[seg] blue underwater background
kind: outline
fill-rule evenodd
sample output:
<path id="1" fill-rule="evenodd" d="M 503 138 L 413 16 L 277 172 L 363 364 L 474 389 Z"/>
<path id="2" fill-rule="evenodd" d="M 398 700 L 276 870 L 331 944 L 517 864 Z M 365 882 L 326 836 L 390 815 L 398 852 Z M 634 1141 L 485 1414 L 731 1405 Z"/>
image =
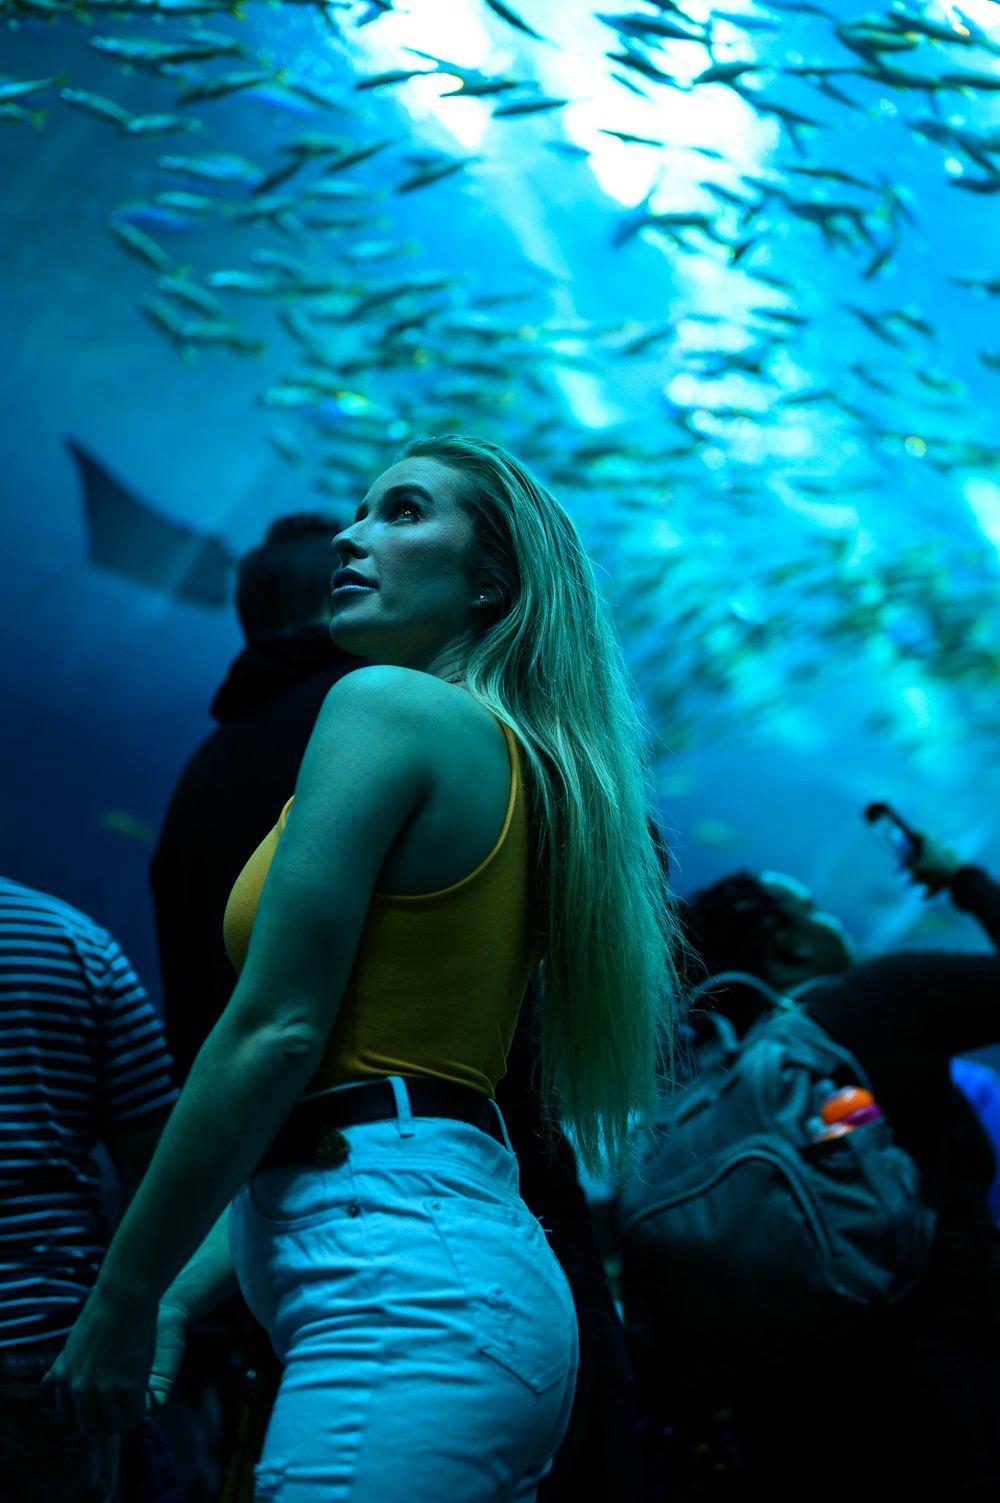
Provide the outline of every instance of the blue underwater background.
<path id="1" fill-rule="evenodd" d="M 214 0 L 0 0 L 0 422 L 3 440 L 0 864 L 9 875 L 73 901 L 115 932 L 155 996 L 159 986 L 145 867 L 177 772 L 210 725 L 206 707 L 241 641 L 231 603 L 231 561 L 284 512 L 322 507 L 344 516 L 407 436 L 456 428 L 508 443 L 568 504 L 592 547 L 655 740 L 658 793 L 682 893 L 740 866 L 785 870 L 809 884 L 868 951 L 895 945 L 983 948 L 972 921 L 910 889 L 859 817 L 868 800 L 882 798 L 971 858 L 1000 869 L 1000 625 L 1000 3 L 762 4 L 620 0 L 630 9 L 597 13 L 574 0 L 235 4 Z"/>

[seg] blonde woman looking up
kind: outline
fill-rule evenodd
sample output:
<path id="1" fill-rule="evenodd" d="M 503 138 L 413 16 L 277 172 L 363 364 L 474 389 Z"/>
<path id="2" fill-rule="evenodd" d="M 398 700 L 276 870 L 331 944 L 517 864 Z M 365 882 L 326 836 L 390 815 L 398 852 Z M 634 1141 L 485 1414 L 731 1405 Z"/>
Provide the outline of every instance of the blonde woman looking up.
<path id="1" fill-rule="evenodd" d="M 171 1384 L 187 1327 L 239 1284 L 285 1367 L 257 1475 L 257 1498 L 293 1503 L 529 1502 L 562 1437 L 571 1407 L 578 1353 L 572 1296 L 541 1228 L 518 1196 L 518 1167 L 493 1098 L 528 980 L 541 962 L 541 1085 L 551 1118 L 569 1125 L 587 1169 L 624 1164 L 630 1115 L 649 1107 L 672 1032 L 674 930 L 647 818 L 648 790 L 635 709 L 591 565 L 568 514 L 511 454 L 486 442 L 451 435 L 417 441 L 371 487 L 352 524 L 337 537 L 331 632 L 339 645 L 372 661 L 335 684 L 325 701 L 290 803 L 237 882 L 226 913 L 226 942 L 241 976 L 228 1007 L 201 1049 L 148 1172 L 114 1239 L 95 1290 L 50 1377 L 89 1433 L 132 1427 Z"/>

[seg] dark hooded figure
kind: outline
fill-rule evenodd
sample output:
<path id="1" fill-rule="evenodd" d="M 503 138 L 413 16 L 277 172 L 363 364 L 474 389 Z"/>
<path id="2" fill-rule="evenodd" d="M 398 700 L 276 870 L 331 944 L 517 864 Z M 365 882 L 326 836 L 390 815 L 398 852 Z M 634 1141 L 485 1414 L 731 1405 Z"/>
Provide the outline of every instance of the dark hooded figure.
<path id="1" fill-rule="evenodd" d="M 327 515 L 303 513 L 281 517 L 272 524 L 263 541 L 239 561 L 235 604 L 246 642 L 214 698 L 209 712 L 219 724 L 188 760 L 172 796 L 150 867 L 164 995 L 165 1024 L 179 1079 L 185 1080 L 194 1058 L 232 993 L 237 978 L 222 941 L 222 919 L 229 893 L 248 856 L 273 826 L 294 784 L 302 756 L 327 692 L 340 677 L 362 661 L 335 645 L 330 637 L 330 581 L 336 561 L 331 543 L 339 524 Z"/>

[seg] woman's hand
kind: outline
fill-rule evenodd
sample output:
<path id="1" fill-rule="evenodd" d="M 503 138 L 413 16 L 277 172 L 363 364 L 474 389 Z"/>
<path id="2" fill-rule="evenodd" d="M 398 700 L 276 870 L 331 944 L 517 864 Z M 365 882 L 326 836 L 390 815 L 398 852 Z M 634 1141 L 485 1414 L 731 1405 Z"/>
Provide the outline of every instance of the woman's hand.
<path id="1" fill-rule="evenodd" d="M 147 1388 L 147 1409 L 154 1412 L 162 1407 L 174 1385 L 184 1353 L 188 1328 L 187 1313 L 177 1306 L 161 1301 L 157 1321 L 155 1352 Z"/>
<path id="2" fill-rule="evenodd" d="M 131 1430 L 140 1424 L 146 1412 L 146 1397 L 157 1344 L 157 1314 L 156 1305 L 118 1305 L 96 1288 L 85 1304 L 60 1356 L 42 1380 L 44 1385 L 55 1384 L 57 1409 L 62 1419 L 74 1419 L 83 1433 L 96 1439 Z"/>

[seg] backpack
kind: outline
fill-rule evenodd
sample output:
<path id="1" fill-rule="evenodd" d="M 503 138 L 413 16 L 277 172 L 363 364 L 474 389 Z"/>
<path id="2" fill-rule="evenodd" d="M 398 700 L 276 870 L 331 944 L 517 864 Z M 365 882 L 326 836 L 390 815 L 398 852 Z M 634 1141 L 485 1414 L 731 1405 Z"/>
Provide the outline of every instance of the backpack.
<path id="1" fill-rule="evenodd" d="M 729 1020 L 708 1011 L 717 1039 L 696 1053 L 697 1075 L 663 1100 L 654 1125 L 642 1133 L 637 1169 L 619 1191 L 616 1206 L 626 1324 L 652 1351 L 661 1374 L 691 1390 L 719 1393 L 719 1383 L 741 1383 L 811 1360 L 829 1343 L 863 1339 L 873 1323 L 914 1286 L 927 1266 L 936 1217 L 920 1198 L 920 1174 L 911 1156 L 895 1144 L 885 1116 L 826 1141 L 810 1141 L 823 1094 L 848 1085 L 870 1086 L 861 1064 L 800 1007 L 751 978 L 734 972 L 705 985 L 738 979 L 765 993 L 774 1007 L 739 1041 Z"/>

